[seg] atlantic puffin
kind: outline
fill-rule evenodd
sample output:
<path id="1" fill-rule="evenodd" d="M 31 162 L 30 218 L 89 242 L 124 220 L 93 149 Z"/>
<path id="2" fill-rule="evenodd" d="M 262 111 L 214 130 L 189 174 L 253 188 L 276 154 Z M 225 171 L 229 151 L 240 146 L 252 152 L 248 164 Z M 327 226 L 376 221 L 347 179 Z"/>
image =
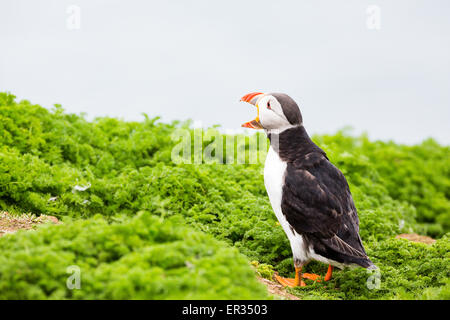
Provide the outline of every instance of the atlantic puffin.
<path id="1" fill-rule="evenodd" d="M 362 243 L 359 233 L 359 221 L 357 213 L 347 181 L 341 171 L 330 162 L 325 152 L 312 141 L 304 128 L 301 112 L 296 102 L 286 94 L 253 92 L 244 96 L 240 99 L 257 107 L 257 116 L 254 120 L 244 123 L 242 127 L 257 129 L 264 129 L 270 141 L 270 145 L 264 168 L 264 183 L 273 210 L 291 245 L 295 269 L 295 278 L 285 278 L 275 275 L 276 280 L 286 287 L 305 286 L 304 278 L 317 281 L 327 281 L 331 279 L 334 266 L 339 268 L 359 266 L 370 269 L 377 269 L 368 257 Z M 302 273 L 302 267 L 312 260 L 328 264 L 328 271 L 323 279 L 316 274 Z"/>

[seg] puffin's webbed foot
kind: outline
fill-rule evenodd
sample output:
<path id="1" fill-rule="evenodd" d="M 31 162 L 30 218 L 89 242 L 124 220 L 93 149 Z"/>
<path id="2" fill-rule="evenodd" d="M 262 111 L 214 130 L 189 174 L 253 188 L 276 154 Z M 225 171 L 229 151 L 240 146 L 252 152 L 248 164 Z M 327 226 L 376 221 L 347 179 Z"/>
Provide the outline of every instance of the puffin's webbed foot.
<path id="1" fill-rule="evenodd" d="M 295 269 L 296 273 L 295 278 L 287 278 L 281 277 L 276 274 L 275 279 L 281 284 L 286 287 L 306 286 L 306 284 L 303 280 L 303 279 L 307 279 L 315 281 L 320 282 L 322 281 L 320 276 L 316 274 L 305 273 L 301 273 L 302 267 L 298 268 L 296 267 Z M 324 281 L 328 281 L 330 280 L 332 276 L 333 266 L 329 265 L 328 270 L 323 280 Z"/>
<path id="2" fill-rule="evenodd" d="M 322 277 L 317 274 L 313 273 L 303 273 L 302 276 L 303 278 L 319 282 L 322 282 Z M 330 263 L 330 265 L 328 265 L 328 270 L 323 281 L 327 281 L 331 280 L 331 277 L 333 273 L 333 267 Z"/>
<path id="3" fill-rule="evenodd" d="M 322 281 L 321 276 L 320 276 L 316 274 L 303 273 L 302 276 L 304 278 L 319 282 L 321 282 Z M 333 266 L 331 265 L 329 265 L 327 272 L 323 280 L 324 281 L 329 281 L 332 277 Z"/>
<path id="4" fill-rule="evenodd" d="M 302 276 L 304 278 L 315 281 L 319 281 L 320 283 L 320 280 L 318 280 L 322 277 L 320 275 L 309 273 L 303 273 Z"/>
<path id="5" fill-rule="evenodd" d="M 282 285 L 285 287 L 307 286 L 306 285 L 306 283 L 302 280 L 297 281 L 295 278 L 284 278 L 277 275 L 275 275 L 276 280 Z"/>
<path id="6" fill-rule="evenodd" d="M 302 268 L 297 268 L 296 266 L 295 271 L 296 271 L 295 278 L 287 278 L 281 277 L 276 274 L 275 275 L 275 279 L 282 285 L 286 287 L 306 286 L 306 284 L 302 279 L 302 274 L 301 272 Z"/>

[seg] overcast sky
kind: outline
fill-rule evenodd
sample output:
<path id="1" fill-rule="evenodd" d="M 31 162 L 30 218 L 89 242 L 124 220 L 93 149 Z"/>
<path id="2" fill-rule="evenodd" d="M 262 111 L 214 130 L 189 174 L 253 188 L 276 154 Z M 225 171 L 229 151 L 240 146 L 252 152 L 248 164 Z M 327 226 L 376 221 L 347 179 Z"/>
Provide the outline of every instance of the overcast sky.
<path id="1" fill-rule="evenodd" d="M 9 91 L 18 97 L 48 107 L 59 102 L 69 112 L 86 112 L 91 120 L 95 116 L 108 115 L 130 120 L 142 119 L 141 112 L 168 120 L 190 118 L 206 126 L 219 123 L 224 129 L 239 129 L 241 124 L 255 117 L 255 109 L 237 100 L 248 92 L 283 92 L 292 96 L 300 105 L 306 129 L 311 133 L 331 133 L 347 125 L 352 126 L 357 134 L 366 130 L 372 139 L 393 140 L 404 143 L 417 143 L 430 136 L 445 144 L 450 144 L 450 1 L 347 0 L 259 1 L 228 0 L 224 1 L 128 1 L 1 0 L 0 5 L 0 91 Z M 81 11 L 78 25 L 77 8 Z"/>

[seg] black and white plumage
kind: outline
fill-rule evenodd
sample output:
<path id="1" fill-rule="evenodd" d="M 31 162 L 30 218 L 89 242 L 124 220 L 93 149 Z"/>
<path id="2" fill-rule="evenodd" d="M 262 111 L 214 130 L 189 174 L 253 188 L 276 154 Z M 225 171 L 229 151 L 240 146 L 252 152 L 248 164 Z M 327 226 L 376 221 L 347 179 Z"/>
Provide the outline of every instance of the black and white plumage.
<path id="1" fill-rule="evenodd" d="M 285 94 L 274 93 L 270 94 L 253 93 L 245 96 L 241 99 L 258 107 L 258 116 L 255 120 L 245 123 L 243 127 L 260 128 L 265 130 L 270 140 L 270 146 L 264 169 L 264 182 L 273 209 L 291 244 L 295 266 L 300 268 L 311 260 L 317 260 L 341 268 L 348 266 L 360 266 L 366 268 L 376 268 L 365 252 L 359 233 L 359 222 L 357 213 L 347 181 L 341 171 L 330 162 L 325 152 L 312 141 L 304 128 L 301 113 L 295 101 Z"/>

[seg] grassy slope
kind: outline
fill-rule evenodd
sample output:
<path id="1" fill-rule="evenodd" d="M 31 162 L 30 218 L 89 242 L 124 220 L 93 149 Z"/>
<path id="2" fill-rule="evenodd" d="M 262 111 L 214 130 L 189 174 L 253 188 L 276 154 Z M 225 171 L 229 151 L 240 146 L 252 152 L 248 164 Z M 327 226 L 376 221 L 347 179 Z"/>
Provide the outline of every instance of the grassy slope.
<path id="1" fill-rule="evenodd" d="M 147 118 L 141 122 L 125 122 L 108 118 L 101 118 L 89 123 L 79 116 L 66 114 L 57 106 L 52 112 L 23 100 L 18 104 L 10 94 L 0 94 L 0 209 L 16 212 L 48 213 L 63 218 L 69 229 L 84 226 L 78 219 L 90 219 L 98 213 L 110 221 L 120 219 L 125 226 L 139 211 L 141 216 L 151 215 L 170 220 L 172 216 L 178 216 L 181 222 L 228 244 L 223 247 L 233 246 L 250 259 L 266 264 L 283 274 L 292 273 L 292 260 L 289 244 L 270 207 L 263 184 L 262 165 L 226 165 L 208 164 L 198 165 L 174 164 L 171 160 L 171 152 L 176 142 L 170 137 L 178 127 L 188 128 L 188 124 L 163 124 Z M 330 136 L 315 136 L 314 140 L 327 152 L 330 158 L 344 173 L 348 179 L 361 220 L 361 235 L 371 258 L 381 269 L 380 289 L 369 290 L 365 284 L 369 276 L 364 269 L 336 272 L 332 282 L 291 290 L 297 295 L 304 298 L 362 299 L 371 298 L 450 298 L 449 239 L 443 235 L 449 231 L 450 211 L 450 165 L 448 157 L 449 147 L 440 146 L 431 139 L 413 147 L 381 142 L 370 142 L 365 136 L 354 138 L 343 132 Z M 392 237 L 401 232 L 427 233 L 442 238 L 433 246 L 411 243 Z M 26 248 L 27 235 L 16 235 L 7 240 L 0 239 L 1 251 L 13 253 L 16 242 Z M 56 250 L 60 250 L 57 230 L 61 226 L 55 226 L 34 236 L 37 242 L 47 232 L 49 241 L 38 245 L 50 248 L 56 238 Z M 107 261 L 104 267 L 126 270 L 132 267 L 117 261 Z M 117 297 L 88 289 L 84 297 Z M 325 272 L 326 266 L 312 262 L 307 268 L 312 271 Z M 253 137 L 239 143 L 237 148 L 246 148 L 257 139 Z M 86 191 L 78 192 L 73 190 L 75 185 L 91 185 Z M 2 273 L 11 273 L 16 264 L 9 263 Z M 192 288 L 187 287 L 177 296 L 187 295 Z M 109 226 L 100 224 L 96 228 L 110 230 Z M 23 286 L 36 281 L 24 279 Z M 170 297 L 170 292 L 165 296 L 149 295 L 146 297 Z M 0 288 L 10 283 L 0 280 Z M 132 259 L 145 260 L 140 254 Z M 93 288 L 98 279 L 92 278 Z M 57 197 L 57 201 L 48 201 L 53 197 Z M 208 297 L 217 297 L 213 292 Z M 261 297 L 257 292 L 254 297 Z"/>

